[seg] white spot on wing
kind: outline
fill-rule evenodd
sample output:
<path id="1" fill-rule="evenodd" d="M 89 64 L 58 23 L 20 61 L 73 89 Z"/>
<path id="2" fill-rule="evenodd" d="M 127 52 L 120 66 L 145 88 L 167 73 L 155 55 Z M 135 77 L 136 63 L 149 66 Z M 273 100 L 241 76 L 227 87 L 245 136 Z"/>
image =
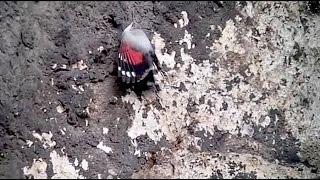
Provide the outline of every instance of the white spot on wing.
<path id="1" fill-rule="evenodd" d="M 136 76 L 135 72 L 131 72 L 133 77 L 137 77 Z"/>
<path id="2" fill-rule="evenodd" d="M 122 71 L 122 75 L 125 75 L 125 71 Z"/>
<path id="3" fill-rule="evenodd" d="M 126 71 L 126 75 L 129 77 L 131 77 L 131 75 L 129 71 Z"/>

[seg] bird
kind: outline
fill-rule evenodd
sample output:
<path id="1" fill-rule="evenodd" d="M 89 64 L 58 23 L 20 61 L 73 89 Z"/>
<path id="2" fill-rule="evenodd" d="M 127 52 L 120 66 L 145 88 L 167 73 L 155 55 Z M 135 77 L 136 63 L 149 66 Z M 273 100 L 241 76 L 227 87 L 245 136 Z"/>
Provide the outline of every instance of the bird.
<path id="1" fill-rule="evenodd" d="M 122 82 L 127 84 L 136 85 L 146 82 L 148 86 L 155 86 L 158 92 L 160 89 L 159 85 L 155 82 L 156 80 L 155 76 L 159 71 L 163 74 L 159 61 L 155 53 L 155 51 L 147 35 L 142 29 L 134 28 L 134 22 L 133 22 L 124 29 L 121 36 L 121 40 L 119 50 L 119 56 L 117 59 L 117 73 Z"/>

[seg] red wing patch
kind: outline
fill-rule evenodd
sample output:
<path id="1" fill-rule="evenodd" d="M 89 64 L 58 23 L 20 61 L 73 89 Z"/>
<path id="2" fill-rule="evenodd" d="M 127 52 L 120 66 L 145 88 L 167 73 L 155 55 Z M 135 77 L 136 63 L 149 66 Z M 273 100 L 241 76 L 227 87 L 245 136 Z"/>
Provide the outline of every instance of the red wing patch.
<path id="1" fill-rule="evenodd" d="M 145 57 L 145 54 L 139 51 L 134 50 L 129 44 L 125 43 L 122 42 L 120 47 L 118 63 L 118 76 L 121 77 L 123 82 L 132 83 L 138 82 L 142 79 L 146 77 L 146 76 L 152 69 L 153 65 L 148 63 L 150 60 L 145 59 L 149 57 L 149 56 Z"/>
<path id="2" fill-rule="evenodd" d="M 128 45 L 130 44 L 125 43 L 121 43 L 119 54 L 118 67 L 118 76 L 121 77 L 123 82 L 132 83 L 136 83 L 134 82 L 139 81 L 140 75 L 140 70 L 144 71 L 144 68 L 141 69 L 145 63 L 144 60 L 144 54 L 141 52 L 135 50 Z"/>
<path id="3" fill-rule="evenodd" d="M 134 66 L 139 64 L 143 63 L 143 53 L 142 53 L 138 51 L 136 51 L 130 47 L 127 43 L 123 43 L 121 46 L 120 50 L 120 54 L 122 55 L 124 61 L 128 61 L 126 62 Z"/>

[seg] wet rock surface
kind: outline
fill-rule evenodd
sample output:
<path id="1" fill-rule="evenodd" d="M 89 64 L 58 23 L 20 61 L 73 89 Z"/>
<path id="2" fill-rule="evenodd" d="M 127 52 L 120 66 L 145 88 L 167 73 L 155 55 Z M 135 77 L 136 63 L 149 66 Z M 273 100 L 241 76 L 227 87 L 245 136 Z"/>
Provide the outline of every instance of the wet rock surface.
<path id="1" fill-rule="evenodd" d="M 319 3 L 315 2 L 46 2 L 0 2 L 0 92 L 0 178 L 177 178 L 319 178 L 320 158 L 320 118 L 318 114 L 320 107 L 320 83 L 319 60 L 320 28 Z M 140 98 L 130 89 L 124 89 L 118 84 L 114 70 L 115 61 L 118 56 L 119 38 L 124 27 L 134 21 L 147 33 L 155 47 L 157 55 L 167 76 L 160 78 L 162 90 L 157 98 L 152 91 L 145 91 Z"/>

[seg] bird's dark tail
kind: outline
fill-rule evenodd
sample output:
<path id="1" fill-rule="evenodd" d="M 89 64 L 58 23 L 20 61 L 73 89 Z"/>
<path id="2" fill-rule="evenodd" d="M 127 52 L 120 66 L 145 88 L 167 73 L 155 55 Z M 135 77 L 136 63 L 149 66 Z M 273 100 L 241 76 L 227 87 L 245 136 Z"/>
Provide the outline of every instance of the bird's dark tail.
<path id="1" fill-rule="evenodd" d="M 156 69 L 156 73 L 159 72 L 160 72 L 163 77 L 166 77 L 166 74 L 163 70 L 160 64 L 159 60 L 154 52 L 153 54 L 152 52 L 153 61 Z"/>

